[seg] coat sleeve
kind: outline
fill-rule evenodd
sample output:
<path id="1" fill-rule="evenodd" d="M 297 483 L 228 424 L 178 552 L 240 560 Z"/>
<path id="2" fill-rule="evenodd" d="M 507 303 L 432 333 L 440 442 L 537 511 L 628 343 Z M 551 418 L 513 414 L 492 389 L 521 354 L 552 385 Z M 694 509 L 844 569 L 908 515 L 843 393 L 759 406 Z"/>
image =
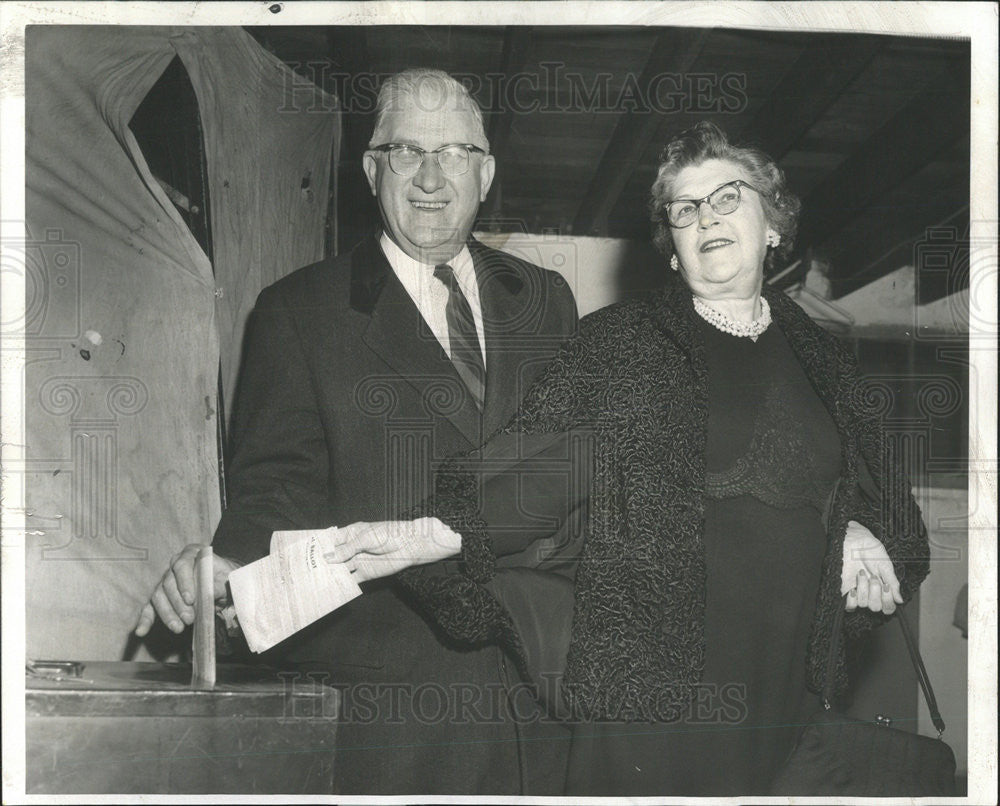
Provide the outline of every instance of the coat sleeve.
<path id="1" fill-rule="evenodd" d="M 855 506 L 850 516 L 870 529 L 885 547 L 896 571 L 904 601 L 910 601 L 929 572 L 930 553 L 928 535 L 905 468 L 905 457 L 901 455 L 901 444 L 885 431 L 881 415 L 852 357 L 847 363 L 844 374 L 855 420 L 859 447 L 857 485 L 854 496 Z M 884 614 L 859 609 L 846 617 L 845 626 L 848 635 L 853 636 L 888 620 Z"/>
<path id="2" fill-rule="evenodd" d="M 542 565 L 572 566 L 581 551 L 586 506 L 590 490 L 592 462 L 588 441 L 575 432 L 531 433 L 500 433 L 473 456 L 451 461 L 435 474 L 435 495 L 421 506 L 419 514 L 436 516 L 463 537 L 458 573 L 448 573 L 446 564 L 411 568 L 399 574 L 399 580 L 415 598 L 424 611 L 453 638 L 470 644 L 496 639 L 515 648 L 516 634 L 497 598 L 503 598 L 505 573 L 498 574 L 498 563 L 516 554 L 515 567 L 540 569 Z"/>
<path id="3" fill-rule="evenodd" d="M 910 601 L 929 572 L 929 539 L 923 520 L 898 454 L 898 448 L 883 434 L 880 445 L 872 447 L 878 454 L 866 451 L 859 465 L 859 479 L 856 494 L 857 508 L 852 517 L 867 527 L 884 545 L 896 572 L 904 602 Z M 845 629 L 848 636 L 854 637 L 888 620 L 884 614 L 860 608 L 845 616 Z"/>
<path id="4" fill-rule="evenodd" d="M 326 507 L 326 483 L 328 475 L 328 454 L 313 384 L 299 332 L 295 325 L 294 306 L 283 297 L 280 288 L 272 287 L 262 291 L 248 325 L 243 366 L 230 430 L 233 450 L 227 474 L 227 505 L 212 543 L 217 554 L 245 563 L 267 555 L 272 531 L 282 529 L 320 528 L 330 523 Z"/>
<path id="5" fill-rule="evenodd" d="M 475 454 L 448 462 L 436 472 L 435 495 L 414 514 L 437 516 L 463 537 L 459 574 L 449 574 L 439 565 L 411 568 L 398 575 L 399 581 L 415 599 L 419 607 L 451 637 L 462 642 L 498 641 L 514 648 L 520 643 L 511 620 L 496 596 L 498 554 L 515 555 L 527 567 L 539 567 L 542 563 L 571 565 L 582 546 L 597 437 L 590 425 L 606 380 L 594 372 L 608 357 L 602 346 L 584 330 L 564 347 L 529 391 L 514 419 Z M 594 362 L 595 353 L 602 353 L 603 362 Z"/>
<path id="6" fill-rule="evenodd" d="M 856 520 L 868 528 L 885 546 L 901 584 L 901 592 L 905 601 L 910 601 L 929 570 L 929 548 L 928 537 L 896 444 L 885 432 L 878 402 L 866 384 L 852 353 L 831 336 L 824 334 L 825 345 L 819 354 L 835 386 L 832 403 L 844 437 L 845 466 L 829 517 L 829 550 L 824 560 L 820 594 L 813 623 L 807 662 L 807 679 L 810 689 L 818 693 L 822 689 L 833 621 L 836 611 L 844 606 L 840 593 L 844 539 L 848 520 Z M 858 609 L 844 616 L 843 628 L 846 638 L 855 638 L 888 620 L 884 614 Z M 849 687 L 845 641 L 834 673 L 836 691 L 842 695 Z"/>

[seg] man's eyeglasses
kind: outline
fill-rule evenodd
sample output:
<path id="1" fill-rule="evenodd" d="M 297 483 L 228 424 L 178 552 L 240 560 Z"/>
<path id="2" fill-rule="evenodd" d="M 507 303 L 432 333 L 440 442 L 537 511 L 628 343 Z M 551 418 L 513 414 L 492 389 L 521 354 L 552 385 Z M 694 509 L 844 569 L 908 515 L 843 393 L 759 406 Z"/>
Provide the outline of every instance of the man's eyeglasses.
<path id="1" fill-rule="evenodd" d="M 432 151 L 428 151 L 413 145 L 389 143 L 373 147 L 368 150 L 387 152 L 391 170 L 398 175 L 408 177 L 415 175 L 420 169 L 426 156 L 430 154 L 436 155 L 441 171 L 450 178 L 465 174 L 469 170 L 471 152 L 486 154 L 484 150 L 472 144 L 448 144 Z"/>
<path id="2" fill-rule="evenodd" d="M 730 214 L 738 208 L 741 202 L 741 188 L 746 188 L 759 193 L 754 187 L 741 180 L 735 180 L 722 185 L 701 199 L 679 199 L 669 202 L 665 206 L 668 223 L 675 228 L 683 228 L 692 224 L 698 217 L 701 205 L 707 202 L 715 213 L 722 215 Z"/>

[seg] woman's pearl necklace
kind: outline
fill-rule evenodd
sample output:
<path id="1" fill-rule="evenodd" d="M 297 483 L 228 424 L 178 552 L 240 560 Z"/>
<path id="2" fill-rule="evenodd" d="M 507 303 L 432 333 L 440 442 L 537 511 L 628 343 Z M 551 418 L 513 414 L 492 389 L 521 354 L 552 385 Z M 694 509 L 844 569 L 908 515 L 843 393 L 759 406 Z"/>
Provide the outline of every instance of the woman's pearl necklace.
<path id="1" fill-rule="evenodd" d="M 739 337 L 748 337 L 755 342 L 771 323 L 771 314 L 769 304 L 765 298 L 760 297 L 761 309 L 761 316 L 748 323 L 738 322 L 713 308 L 697 296 L 693 296 L 694 307 L 698 314 L 707 322 L 723 332 Z"/>

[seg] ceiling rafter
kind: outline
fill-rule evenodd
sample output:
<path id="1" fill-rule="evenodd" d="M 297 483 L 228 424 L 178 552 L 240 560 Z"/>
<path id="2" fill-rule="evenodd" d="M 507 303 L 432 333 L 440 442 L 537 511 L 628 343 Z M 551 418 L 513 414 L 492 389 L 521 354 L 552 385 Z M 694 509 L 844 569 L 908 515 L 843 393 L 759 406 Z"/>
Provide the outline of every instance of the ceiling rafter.
<path id="1" fill-rule="evenodd" d="M 830 35 L 810 40 L 737 139 L 742 142 L 753 143 L 778 162 L 790 151 L 854 81 L 885 43 L 877 36 L 853 37 L 847 39 L 842 35 Z"/>
<path id="2" fill-rule="evenodd" d="M 836 236 L 841 229 L 871 208 L 879 198 L 917 172 L 954 144 L 956 137 L 967 137 L 969 132 L 968 102 L 970 89 L 970 67 L 966 58 L 957 58 L 933 79 L 923 90 L 814 189 L 804 201 L 802 222 L 798 239 L 798 253 L 820 245 Z"/>
<path id="3" fill-rule="evenodd" d="M 529 26 L 507 26 L 504 31 L 504 37 L 500 61 L 500 73 L 508 78 L 522 72 L 526 66 L 528 54 L 533 41 L 533 28 Z M 493 114 L 490 119 L 488 137 L 491 152 L 500 166 L 504 165 L 509 151 L 509 141 L 515 114 L 513 106 L 507 103 L 504 94 L 500 93 L 500 109 Z M 495 218 L 502 214 L 503 196 L 503 173 L 497 175 L 491 194 L 486 218 Z"/>
<path id="4" fill-rule="evenodd" d="M 942 183 L 941 178 L 945 173 L 960 174 L 960 169 L 946 168 L 942 161 L 932 166 L 933 171 L 924 170 L 902 184 L 880 204 L 877 220 L 858 219 L 850 224 L 847 237 L 825 245 L 823 250 L 839 270 L 831 273 L 832 291 L 837 296 L 848 294 L 902 265 L 913 265 L 919 268 L 924 261 L 920 254 L 929 246 L 928 236 L 933 232 L 934 250 L 940 251 L 940 239 L 948 229 L 954 230 L 952 259 L 957 257 L 969 228 L 969 186 L 967 174 L 957 181 Z M 921 304 L 932 301 L 936 293 L 929 282 L 920 286 Z M 936 192 L 929 194 L 921 189 L 936 185 Z M 948 283 L 943 283 L 938 290 L 947 294 Z M 941 266 L 937 265 L 931 274 L 941 275 Z M 919 216 L 914 215 L 914 208 L 919 209 Z"/>
<path id="5" fill-rule="evenodd" d="M 622 113 L 574 218 L 573 233 L 583 235 L 607 233 L 607 217 L 615 206 L 626 184 L 638 165 L 662 122 L 662 115 L 649 110 L 641 111 L 632 108 Z M 657 76 L 666 72 L 685 74 L 690 72 L 712 31 L 689 29 L 666 29 L 658 35 L 636 84 L 640 87 L 649 87 Z"/>

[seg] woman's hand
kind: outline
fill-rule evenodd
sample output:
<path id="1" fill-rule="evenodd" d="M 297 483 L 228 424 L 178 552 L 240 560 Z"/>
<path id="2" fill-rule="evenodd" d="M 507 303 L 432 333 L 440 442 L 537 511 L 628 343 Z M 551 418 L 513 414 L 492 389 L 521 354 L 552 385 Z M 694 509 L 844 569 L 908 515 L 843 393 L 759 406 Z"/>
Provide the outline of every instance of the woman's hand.
<path id="1" fill-rule="evenodd" d="M 435 562 L 458 554 L 461 550 L 461 537 L 436 518 L 422 518 L 410 521 L 358 522 L 339 529 L 335 538 L 336 548 L 324 556 L 328 563 L 345 563 L 358 583 L 395 574 L 409 567 Z"/>
<path id="2" fill-rule="evenodd" d="M 891 561 L 883 544 L 865 527 L 855 521 L 849 521 L 844 543 L 841 595 L 847 594 L 846 611 L 853 611 L 859 607 L 869 609 L 874 612 L 894 613 L 897 605 L 903 603 L 899 583 Z"/>

